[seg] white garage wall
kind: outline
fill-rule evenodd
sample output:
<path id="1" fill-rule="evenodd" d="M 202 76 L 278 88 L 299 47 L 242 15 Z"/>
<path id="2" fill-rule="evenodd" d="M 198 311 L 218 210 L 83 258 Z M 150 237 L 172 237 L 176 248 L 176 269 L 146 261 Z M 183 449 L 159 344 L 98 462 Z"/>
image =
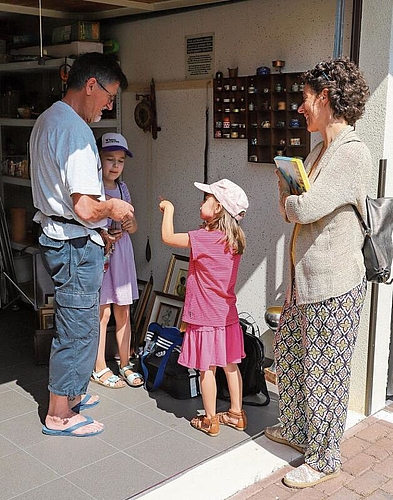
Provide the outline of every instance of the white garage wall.
<path id="1" fill-rule="evenodd" d="M 239 310 L 251 312 L 263 332 L 267 330 L 263 317 L 268 305 L 281 305 L 286 284 L 286 248 L 291 227 L 282 221 L 277 212 L 276 178 L 272 164 L 255 164 L 247 162 L 247 140 L 214 140 L 212 129 L 212 92 L 210 84 L 207 103 L 206 89 L 157 91 L 158 124 L 162 129 L 155 141 L 135 125 L 133 115 L 137 103 L 134 91 L 123 94 L 123 131 L 134 154 L 134 159 L 130 160 L 124 176 L 131 189 L 140 227 L 133 240 L 135 248 L 139 276 L 146 280 L 153 273 L 155 288 L 159 290 L 162 286 L 171 252 L 184 253 L 164 246 L 160 240 L 161 215 L 157 207 L 160 195 L 171 199 L 175 206 L 175 228 L 180 232 L 198 227 L 201 195 L 193 186 L 193 181 L 203 181 L 206 103 L 209 107 L 209 143 L 208 178 L 210 182 L 226 177 L 241 185 L 249 197 L 250 209 L 242 224 L 248 238 L 248 247 L 242 262 L 238 284 Z M 185 36 L 213 32 L 215 36 L 215 71 L 220 70 L 226 74 L 228 67 L 239 67 L 239 76 L 255 74 L 256 68 L 262 65 L 271 66 L 271 60 L 281 59 L 286 61 L 285 71 L 304 71 L 317 62 L 332 55 L 334 39 L 335 3 L 321 0 L 298 2 L 287 0 L 272 3 L 268 0 L 251 0 L 229 5 L 120 24 L 107 31 L 106 35 L 118 40 L 121 48 L 119 55 L 123 70 L 131 83 L 140 82 L 146 87 L 153 76 L 157 85 L 161 82 L 185 80 Z M 148 264 L 145 259 L 145 248 L 149 236 L 153 259 Z M 267 354 L 271 356 L 271 335 L 266 340 Z M 346 41 L 350 29 L 346 24 Z"/>
<path id="2" fill-rule="evenodd" d="M 212 129 L 212 92 L 210 84 L 207 94 L 206 88 L 198 89 L 157 91 L 158 124 L 162 129 L 156 140 L 135 125 L 133 114 L 137 103 L 134 92 L 125 92 L 123 96 L 123 131 L 135 156 L 129 161 L 124 177 L 131 190 L 140 228 L 133 238 L 139 277 L 147 280 L 152 272 L 155 289 L 161 290 L 171 253 L 186 253 L 164 246 L 160 239 L 161 216 L 157 207 L 160 195 L 172 200 L 175 206 L 175 230 L 186 231 L 198 227 L 200 194 L 193 186 L 193 181 L 203 181 L 203 173 L 205 138 L 205 109 L 209 105 L 209 143 L 208 178 L 210 182 L 226 177 L 241 185 L 249 196 L 250 208 L 242 224 L 247 236 L 248 247 L 242 262 L 238 283 L 239 311 L 247 311 L 254 316 L 262 332 L 267 330 L 264 320 L 265 309 L 270 305 L 281 305 L 286 285 L 286 249 L 291 227 L 282 221 L 277 212 L 276 178 L 272 164 L 255 164 L 247 162 L 247 141 L 214 140 Z M 226 74 L 228 67 L 239 67 L 239 76 L 254 74 L 259 65 L 271 66 L 271 60 L 281 59 L 286 61 L 285 71 L 303 71 L 333 54 L 335 11 L 335 2 L 320 0 L 297 2 L 286 0 L 273 3 L 268 0 L 251 0 L 234 4 L 115 25 L 104 34 L 119 41 L 121 49 L 119 55 L 123 70 L 131 83 L 140 82 L 145 88 L 153 76 L 158 87 L 160 82 L 181 81 L 185 79 L 185 36 L 213 32 L 215 36 L 215 71 L 220 70 Z M 271 356 L 271 332 L 265 332 L 266 355 Z M 152 251 L 152 260 L 147 264 L 145 257 L 145 248 L 148 237 Z M 346 49 L 348 45 L 349 22 L 346 22 Z M 350 12 L 345 16 L 350 20 Z"/>

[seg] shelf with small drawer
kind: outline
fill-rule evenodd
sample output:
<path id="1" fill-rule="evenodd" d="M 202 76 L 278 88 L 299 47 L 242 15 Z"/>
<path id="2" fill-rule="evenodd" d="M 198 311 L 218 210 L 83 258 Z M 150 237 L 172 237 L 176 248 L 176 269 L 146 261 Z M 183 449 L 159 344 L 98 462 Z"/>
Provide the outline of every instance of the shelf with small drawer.
<path id="1" fill-rule="evenodd" d="M 213 95 L 214 103 L 214 137 L 220 139 L 247 139 L 248 149 L 248 161 L 262 163 L 273 163 L 273 159 L 276 155 L 297 156 L 305 159 L 310 149 L 310 134 L 307 130 L 305 118 L 298 111 L 303 99 L 303 88 L 301 82 L 301 73 L 278 73 L 265 75 L 252 75 L 244 77 L 215 79 Z"/>

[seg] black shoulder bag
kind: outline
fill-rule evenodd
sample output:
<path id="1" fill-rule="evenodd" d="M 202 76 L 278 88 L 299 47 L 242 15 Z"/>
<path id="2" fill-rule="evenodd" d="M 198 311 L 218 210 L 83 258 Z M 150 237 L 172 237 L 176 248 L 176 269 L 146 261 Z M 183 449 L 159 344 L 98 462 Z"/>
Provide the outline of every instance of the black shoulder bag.
<path id="1" fill-rule="evenodd" d="M 390 280 L 393 257 L 393 243 L 392 239 L 393 233 L 393 198 L 382 197 L 375 199 L 367 197 L 366 200 L 367 218 L 367 222 L 363 219 L 356 206 L 352 205 L 355 212 L 365 232 L 365 238 L 363 248 L 363 253 L 366 270 L 366 277 L 368 281 L 376 283 L 392 284 L 393 278 Z"/>

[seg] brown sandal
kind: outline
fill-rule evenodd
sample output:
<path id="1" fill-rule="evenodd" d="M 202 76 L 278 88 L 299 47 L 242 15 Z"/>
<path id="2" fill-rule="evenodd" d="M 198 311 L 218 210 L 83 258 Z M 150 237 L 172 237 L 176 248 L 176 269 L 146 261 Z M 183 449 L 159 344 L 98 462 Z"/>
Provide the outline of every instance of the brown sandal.
<path id="1" fill-rule="evenodd" d="M 210 418 L 203 416 L 197 416 L 192 419 L 190 423 L 192 427 L 205 433 L 213 437 L 218 435 L 220 431 L 219 427 L 219 423 L 218 414 Z"/>
<path id="2" fill-rule="evenodd" d="M 237 430 L 242 431 L 246 430 L 247 426 L 247 418 L 246 413 L 243 409 L 241 412 L 236 412 L 230 409 L 226 412 L 221 412 L 217 414 L 220 424 L 223 425 L 229 426 Z M 236 420 L 236 422 L 233 421 Z"/>

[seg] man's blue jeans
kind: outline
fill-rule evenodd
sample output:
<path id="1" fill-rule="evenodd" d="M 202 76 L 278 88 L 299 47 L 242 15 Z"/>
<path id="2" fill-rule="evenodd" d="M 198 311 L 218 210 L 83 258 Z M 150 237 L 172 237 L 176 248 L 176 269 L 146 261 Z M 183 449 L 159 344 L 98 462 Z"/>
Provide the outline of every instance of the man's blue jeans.
<path id="1" fill-rule="evenodd" d="M 55 335 L 52 343 L 49 367 L 49 391 L 55 395 L 72 397 L 86 393 L 89 380 L 94 367 L 97 354 L 99 338 L 99 293 L 102 281 L 103 271 L 103 257 L 104 249 L 95 243 L 88 237 L 84 237 L 61 241 L 52 239 L 42 233 L 39 239 L 40 247 L 44 264 L 52 278 L 55 289 Z"/>

